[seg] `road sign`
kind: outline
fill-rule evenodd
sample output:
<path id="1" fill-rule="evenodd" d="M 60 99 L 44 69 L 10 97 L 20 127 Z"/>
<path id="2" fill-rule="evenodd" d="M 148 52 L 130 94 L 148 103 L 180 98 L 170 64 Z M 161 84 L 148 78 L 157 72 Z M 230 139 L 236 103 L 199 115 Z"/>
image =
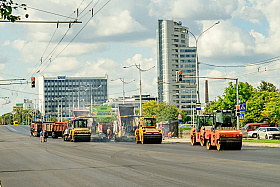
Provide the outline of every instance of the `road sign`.
<path id="1" fill-rule="evenodd" d="M 240 104 L 240 111 L 246 111 L 246 104 Z"/>
<path id="2" fill-rule="evenodd" d="M 179 113 L 178 118 L 178 120 L 182 120 L 182 116 L 181 113 Z"/>
<path id="3" fill-rule="evenodd" d="M 245 114 L 240 114 L 239 119 L 240 120 L 245 120 Z"/>
<path id="4" fill-rule="evenodd" d="M 196 110 L 201 110 L 201 103 L 196 103 Z"/>
<path id="5" fill-rule="evenodd" d="M 180 109 L 178 109 L 178 111 L 180 114 L 182 110 Z"/>
<path id="6" fill-rule="evenodd" d="M 39 118 L 39 115 L 36 115 L 37 118 Z"/>
<path id="7" fill-rule="evenodd" d="M 68 118 L 68 120 L 72 120 L 72 118 Z"/>

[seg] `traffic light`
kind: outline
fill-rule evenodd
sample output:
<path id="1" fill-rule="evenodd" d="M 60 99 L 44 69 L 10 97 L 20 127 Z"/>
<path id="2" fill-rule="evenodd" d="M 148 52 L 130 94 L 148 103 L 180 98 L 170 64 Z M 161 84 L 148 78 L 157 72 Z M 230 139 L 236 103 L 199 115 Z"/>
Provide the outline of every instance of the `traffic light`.
<path id="1" fill-rule="evenodd" d="M 181 83 L 182 81 L 182 71 L 179 71 L 178 82 Z"/>
<path id="2" fill-rule="evenodd" d="M 240 109 L 235 109 L 236 115 L 236 116 L 240 116 Z"/>
<path id="3" fill-rule="evenodd" d="M 176 71 L 176 81 L 177 83 L 181 83 L 182 81 L 182 71 Z"/>
<path id="4" fill-rule="evenodd" d="M 31 77 L 31 88 L 35 88 L 35 77 Z"/>

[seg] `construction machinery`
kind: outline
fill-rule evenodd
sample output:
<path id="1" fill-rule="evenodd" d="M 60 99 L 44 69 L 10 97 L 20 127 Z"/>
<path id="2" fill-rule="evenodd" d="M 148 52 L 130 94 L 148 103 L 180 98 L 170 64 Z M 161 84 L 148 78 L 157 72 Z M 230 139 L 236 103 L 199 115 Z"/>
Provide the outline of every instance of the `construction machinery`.
<path id="1" fill-rule="evenodd" d="M 98 127 L 99 137 L 102 139 L 106 138 L 107 139 L 108 139 L 107 135 L 108 135 L 107 133 L 108 129 L 112 130 L 113 128 L 113 121 L 99 121 L 98 123 Z"/>
<path id="2" fill-rule="evenodd" d="M 35 137 L 39 137 L 40 135 L 41 130 L 42 132 L 42 122 L 40 121 L 32 121 L 32 125 L 31 123 L 30 128 L 31 134 Z"/>
<path id="3" fill-rule="evenodd" d="M 218 151 L 225 149 L 233 149 L 240 150 L 242 146 L 242 141 L 243 135 L 241 131 L 242 130 L 237 130 L 234 123 L 233 122 L 232 118 L 234 111 L 230 110 L 215 110 L 217 111 L 213 111 L 215 118 L 214 125 L 211 129 L 206 131 L 205 136 L 206 146 L 208 150 L 214 148 L 212 147 L 216 147 Z"/>
<path id="4" fill-rule="evenodd" d="M 134 105 L 132 104 L 119 104 L 118 107 L 118 113 L 117 115 L 118 123 L 113 124 L 115 125 L 113 129 L 115 134 L 114 138 L 116 142 L 126 142 L 135 141 L 135 130 L 137 127 L 139 116 L 136 116 L 135 114 Z"/>
<path id="5" fill-rule="evenodd" d="M 136 142 L 138 145 L 139 143 L 146 144 L 150 143 L 153 144 L 160 144 L 162 141 L 162 130 L 157 128 L 156 127 L 156 121 L 155 117 L 140 117 L 140 121 L 139 128 L 135 130 L 135 134 Z"/>
<path id="6" fill-rule="evenodd" d="M 196 144 L 201 144 L 199 145 L 204 146 L 206 144 L 205 139 L 205 133 L 213 127 L 214 121 L 214 115 L 198 115 L 197 118 L 197 125 L 191 129 L 191 134 L 190 132 L 191 140 L 191 145 L 194 146 Z"/>
<path id="7" fill-rule="evenodd" d="M 67 137 L 65 136 L 63 137 L 65 141 L 76 142 L 81 141 L 86 142 L 90 142 L 91 136 L 91 131 L 92 130 L 88 129 L 87 124 L 88 123 L 87 119 L 83 118 L 75 118 L 68 122 L 69 136 Z"/>

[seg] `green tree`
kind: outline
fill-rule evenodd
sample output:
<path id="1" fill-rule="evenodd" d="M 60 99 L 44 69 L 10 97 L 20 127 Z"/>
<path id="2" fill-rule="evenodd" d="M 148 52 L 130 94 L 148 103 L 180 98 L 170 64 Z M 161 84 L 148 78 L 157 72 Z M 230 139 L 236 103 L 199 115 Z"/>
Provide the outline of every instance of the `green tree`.
<path id="1" fill-rule="evenodd" d="M 15 20 L 19 20 L 21 19 L 20 16 L 15 15 L 11 14 L 13 13 L 13 10 L 17 10 L 19 8 L 24 8 L 22 9 L 27 10 L 26 8 L 26 4 L 21 4 L 15 3 L 11 0 L 0 0 L 0 13 L 1 17 L 2 17 L 6 20 L 13 22 L 17 21 Z M 25 14 L 25 17 L 27 18 L 30 16 L 27 14 Z"/>
<path id="2" fill-rule="evenodd" d="M 57 122 L 58 120 L 56 116 L 51 116 L 49 119 L 49 121 L 52 121 Z"/>
<path id="3" fill-rule="evenodd" d="M 234 110 L 236 107 L 236 84 L 234 84 L 231 82 L 229 82 L 229 86 L 225 88 L 225 90 L 222 96 L 218 96 L 214 101 L 211 101 L 206 105 L 205 110 L 207 114 L 211 114 L 213 111 L 214 110 L 223 110 L 221 109 L 228 110 Z M 241 82 L 238 84 L 238 88 L 239 100 L 241 104 L 245 104 L 250 97 L 251 99 L 251 97 L 253 93 L 253 86 L 246 82 L 245 83 Z"/>
<path id="4" fill-rule="evenodd" d="M 257 87 L 258 92 L 265 91 L 272 92 L 276 92 L 276 86 L 273 85 L 273 84 L 262 80 L 260 84 L 261 85 Z"/>
<path id="5" fill-rule="evenodd" d="M 247 110 L 245 114 L 245 118 L 244 122 L 246 123 L 259 122 L 270 121 L 268 117 L 266 116 L 261 115 L 266 103 L 268 103 L 271 99 L 271 98 L 275 96 L 277 94 L 274 92 L 263 91 L 259 92 L 255 92 L 255 94 L 246 102 Z"/>
<path id="6" fill-rule="evenodd" d="M 147 102 L 142 105 L 143 111 L 143 116 L 148 117 L 156 116 L 155 117 L 157 121 L 158 122 L 162 121 L 177 120 L 178 118 L 178 108 L 174 107 L 176 106 L 165 102 L 160 103 L 156 103 L 156 101 L 149 101 L 151 102 Z M 183 110 L 181 113 L 182 117 L 182 121 L 184 122 L 188 120 L 187 118 L 189 118 L 185 112 Z"/>
<path id="7" fill-rule="evenodd" d="M 261 113 L 261 116 L 268 120 L 268 121 L 270 125 L 279 124 L 280 122 L 280 96 L 274 92 L 274 93 L 270 95 L 272 96 L 268 98 L 268 102 L 264 104 L 264 108 Z"/>

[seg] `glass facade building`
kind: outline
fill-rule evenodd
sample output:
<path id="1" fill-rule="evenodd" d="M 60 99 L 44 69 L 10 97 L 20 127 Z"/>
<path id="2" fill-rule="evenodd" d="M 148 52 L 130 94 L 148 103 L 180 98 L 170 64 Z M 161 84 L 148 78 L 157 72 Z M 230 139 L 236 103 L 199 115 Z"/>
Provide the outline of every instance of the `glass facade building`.
<path id="1" fill-rule="evenodd" d="M 105 77 L 68 77 L 64 76 L 52 77 L 46 77 L 42 76 L 38 77 L 39 101 L 39 110 L 48 117 L 53 116 L 61 116 L 61 111 L 63 117 L 69 117 L 73 116 L 73 110 L 80 109 L 84 109 L 92 104 L 93 105 L 101 105 L 108 100 L 108 78 L 106 74 Z"/>
<path id="2" fill-rule="evenodd" d="M 183 26 L 181 22 L 176 22 L 172 20 L 158 20 L 157 28 L 156 32 L 157 38 L 157 68 L 158 92 L 158 96 L 159 102 L 167 102 L 190 113 L 191 108 L 194 107 L 197 100 L 196 97 L 196 79 L 194 78 L 184 77 L 187 76 L 196 76 L 196 47 L 189 47 L 189 35 L 187 27 Z M 176 83 L 176 71 L 182 71 L 183 79 L 181 83 Z"/>

